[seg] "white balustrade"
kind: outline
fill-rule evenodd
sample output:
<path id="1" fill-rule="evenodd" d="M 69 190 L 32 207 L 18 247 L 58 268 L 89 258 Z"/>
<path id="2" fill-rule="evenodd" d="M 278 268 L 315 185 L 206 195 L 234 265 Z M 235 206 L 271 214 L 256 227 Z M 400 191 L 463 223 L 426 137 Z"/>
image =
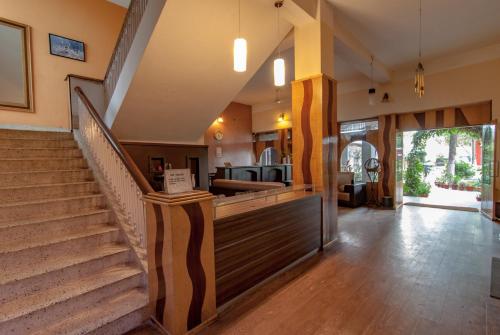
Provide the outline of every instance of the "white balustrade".
<path id="1" fill-rule="evenodd" d="M 142 199 L 143 193 L 132 176 L 116 151 L 105 135 L 103 131 L 87 109 L 87 108 L 79 98 L 78 106 L 79 112 L 79 126 L 80 138 L 85 149 L 99 169 L 99 173 L 104 177 L 105 181 L 113 194 L 121 210 L 121 214 L 125 216 L 126 223 L 132 231 L 135 236 L 128 236 L 137 240 L 141 248 L 146 248 L 146 221 L 145 208 Z"/>

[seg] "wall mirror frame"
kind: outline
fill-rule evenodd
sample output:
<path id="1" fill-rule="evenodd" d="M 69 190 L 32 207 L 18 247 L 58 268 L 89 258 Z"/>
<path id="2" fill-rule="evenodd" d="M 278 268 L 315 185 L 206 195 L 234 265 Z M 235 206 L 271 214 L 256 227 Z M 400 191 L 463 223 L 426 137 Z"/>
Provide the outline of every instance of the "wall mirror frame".
<path id="1" fill-rule="evenodd" d="M 35 113 L 34 104 L 32 74 L 31 45 L 31 32 L 30 26 L 3 18 L 0 18 L 0 42 L 1 46 L 0 51 L 0 110 L 4 110 Z"/>

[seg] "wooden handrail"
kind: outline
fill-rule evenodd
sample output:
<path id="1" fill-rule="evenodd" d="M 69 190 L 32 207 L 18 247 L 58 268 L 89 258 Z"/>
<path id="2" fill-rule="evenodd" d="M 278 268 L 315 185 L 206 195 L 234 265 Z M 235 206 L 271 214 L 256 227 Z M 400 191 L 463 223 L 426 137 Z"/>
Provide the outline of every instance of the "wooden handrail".
<path id="1" fill-rule="evenodd" d="M 85 105 L 89 113 L 95 121 L 112 147 L 123 163 L 139 187 L 143 194 L 148 194 L 154 192 L 154 190 L 144 176 L 128 153 L 122 146 L 118 140 L 106 125 L 89 100 L 81 88 L 78 85 L 74 90 Z"/>
<path id="2" fill-rule="evenodd" d="M 104 80 L 102 79 L 95 78 L 91 77 L 74 74 L 68 74 L 65 78 L 64 80 L 66 81 L 70 78 L 80 79 L 84 80 L 91 81 L 102 84 Z"/>

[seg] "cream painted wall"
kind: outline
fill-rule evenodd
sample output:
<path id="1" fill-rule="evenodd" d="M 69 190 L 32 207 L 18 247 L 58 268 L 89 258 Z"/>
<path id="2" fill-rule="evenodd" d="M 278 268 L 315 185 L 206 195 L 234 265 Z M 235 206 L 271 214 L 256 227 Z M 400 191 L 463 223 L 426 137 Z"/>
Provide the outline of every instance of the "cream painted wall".
<path id="1" fill-rule="evenodd" d="M 413 90 L 413 80 L 411 79 L 401 82 L 378 86 L 377 91 L 379 102 L 384 92 L 388 92 L 393 102 L 387 103 L 378 103 L 374 106 L 369 106 L 366 90 L 339 95 L 338 112 L 338 121 L 345 121 L 373 117 L 383 114 L 412 112 L 484 101 L 492 100 L 492 118 L 498 120 L 500 116 L 500 77 L 500 59 L 463 67 L 426 76 L 425 80 L 426 86 L 426 93 L 422 99 L 418 99 Z M 500 137 L 497 125 L 497 138 L 496 142 L 497 162 L 500 157 Z M 496 187 L 497 200 L 500 200 L 500 177 L 496 177 Z"/>
<path id="2" fill-rule="evenodd" d="M 269 110 L 261 111 L 252 111 L 252 132 L 254 133 L 271 131 L 279 129 L 292 128 L 291 113 L 291 104 L 287 104 L 280 108 L 274 108 Z M 285 113 L 285 121 L 279 122 L 278 119 L 281 113 Z"/>
<path id="3" fill-rule="evenodd" d="M 500 59 L 486 62 L 430 75 L 425 77 L 426 87 L 426 93 L 422 99 L 417 98 L 413 90 L 413 79 L 381 86 L 377 87 L 377 101 L 380 101 L 384 92 L 388 92 L 393 101 L 389 103 L 378 103 L 374 106 L 368 106 L 367 90 L 339 95 L 338 108 L 338 121 L 352 120 L 377 116 L 383 114 L 412 112 L 490 100 L 493 100 L 493 118 L 500 118 L 500 81 Z"/>
<path id="4" fill-rule="evenodd" d="M 0 126 L 11 125 L 48 128 L 69 128 L 68 95 L 68 89 L 67 84 L 64 80 L 69 73 L 98 78 L 103 78 L 125 15 L 126 9 L 104 0 L 1 0 L 0 11 L 0 17 L 19 22 L 31 26 L 32 40 L 32 55 L 35 113 L 25 113 L 0 110 Z M 82 62 L 49 55 L 48 32 L 85 42 L 87 61 Z"/>

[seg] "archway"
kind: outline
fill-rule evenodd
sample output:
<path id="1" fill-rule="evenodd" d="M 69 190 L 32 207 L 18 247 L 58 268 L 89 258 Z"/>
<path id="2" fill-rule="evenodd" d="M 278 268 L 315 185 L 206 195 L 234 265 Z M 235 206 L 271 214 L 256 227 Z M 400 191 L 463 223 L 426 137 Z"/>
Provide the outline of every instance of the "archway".
<path id="1" fill-rule="evenodd" d="M 364 162 L 371 158 L 378 158 L 378 154 L 377 150 L 374 145 L 366 141 L 362 140 L 358 140 L 350 143 L 346 146 L 342 152 L 340 164 L 341 168 L 341 172 L 354 172 L 354 183 L 365 183 L 369 180 L 366 172 L 363 167 Z"/>

